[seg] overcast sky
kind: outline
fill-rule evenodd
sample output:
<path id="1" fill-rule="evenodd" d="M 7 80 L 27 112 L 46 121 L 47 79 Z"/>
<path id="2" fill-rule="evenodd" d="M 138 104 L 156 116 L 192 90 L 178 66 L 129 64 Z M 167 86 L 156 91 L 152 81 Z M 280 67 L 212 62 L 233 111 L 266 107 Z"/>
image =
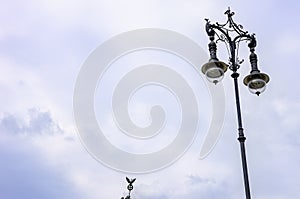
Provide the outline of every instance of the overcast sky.
<path id="1" fill-rule="evenodd" d="M 144 28 L 154 28 L 172 30 L 188 37 L 206 50 L 208 39 L 204 29 L 205 23 L 204 18 L 209 18 L 213 22 L 225 22 L 227 16 L 223 14 L 229 6 L 236 13 L 234 19 L 243 25 L 247 31 L 256 33 L 258 43 L 257 50 L 260 70 L 270 75 L 271 79 L 266 91 L 258 97 L 250 93 L 240 79 L 240 90 L 244 125 L 246 137 L 247 154 L 252 198 L 261 199 L 275 199 L 298 198 L 299 194 L 300 138 L 300 101 L 298 77 L 300 70 L 297 64 L 300 50 L 299 5 L 298 1 L 225 1 L 208 0 L 202 1 L 191 0 L 183 1 L 134 0 L 126 1 L 107 0 L 93 1 L 19 0 L 5 1 L 0 3 L 0 181 L 0 198 L 10 199 L 17 198 L 48 198 L 109 199 L 120 198 L 127 194 L 125 176 L 137 178 L 133 192 L 133 199 L 213 199 L 217 198 L 234 199 L 244 198 L 244 192 L 239 147 L 237 136 L 236 113 L 232 81 L 228 71 L 223 81 L 225 91 L 226 107 L 225 117 L 220 137 L 212 152 L 205 159 L 199 159 L 200 149 L 207 131 L 212 113 L 210 97 L 203 80 L 195 80 L 196 71 L 173 66 L 189 78 L 199 104 L 199 124 L 196 138 L 184 155 L 173 164 L 155 172 L 136 174 L 117 171 L 100 163 L 87 151 L 80 140 L 73 115 L 73 94 L 77 77 L 84 62 L 93 50 L 113 36 L 129 31 Z M 148 64 L 151 57 L 159 57 L 161 65 L 170 59 L 170 55 L 151 51 L 148 57 L 136 55 L 116 64 L 113 70 L 107 71 L 107 85 L 104 78 L 95 95 L 99 101 L 95 106 L 99 124 L 114 144 L 121 144 L 118 148 L 137 153 L 148 153 L 162 148 L 168 140 L 173 139 L 176 134 L 168 132 L 153 143 L 147 144 L 143 139 L 132 142 L 114 134 L 117 128 L 112 119 L 105 118 L 105 114 L 112 112 L 106 104 L 112 94 L 110 88 L 116 82 L 118 67 L 128 63 Z M 156 100 L 166 105 L 167 119 L 166 128 L 172 130 L 178 127 L 175 115 L 180 113 L 176 100 L 168 92 L 159 90 L 156 97 L 153 88 L 137 94 L 130 103 L 131 115 L 134 121 L 143 127 L 149 123 L 149 112 L 143 112 Z M 240 69 L 242 78 L 249 73 L 248 49 L 242 44 L 240 57 L 246 59 Z M 227 61 L 224 46 L 219 45 L 220 59 Z"/>

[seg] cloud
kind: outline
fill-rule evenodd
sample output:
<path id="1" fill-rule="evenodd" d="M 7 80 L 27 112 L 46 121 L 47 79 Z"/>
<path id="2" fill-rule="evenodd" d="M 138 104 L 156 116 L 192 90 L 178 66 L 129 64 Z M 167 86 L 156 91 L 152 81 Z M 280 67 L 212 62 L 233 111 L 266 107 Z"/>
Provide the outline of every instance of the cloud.
<path id="1" fill-rule="evenodd" d="M 204 178 L 197 175 L 189 175 L 188 178 L 189 182 L 193 185 L 198 184 L 204 184 L 215 183 L 217 182 L 213 179 L 211 178 Z"/>
<path id="2" fill-rule="evenodd" d="M 68 175 L 60 169 L 55 167 L 47 161 L 49 160 L 44 152 L 39 146 L 35 144 L 36 138 L 41 139 L 41 136 L 55 136 L 62 135 L 63 133 L 62 129 L 54 122 L 49 112 L 42 112 L 35 108 L 28 110 L 27 121 L 23 120 L 18 116 L 13 114 L 6 114 L 0 121 L 0 157 L 1 161 L 0 168 L 0 197 L 13 199 L 22 198 L 52 198 L 82 198 L 82 194 L 76 188 L 75 184 L 69 180 Z"/>
<path id="3" fill-rule="evenodd" d="M 186 198 L 190 199 L 205 198 L 213 199 L 222 198 L 230 199 L 234 198 L 230 190 L 227 189 L 228 185 L 226 181 L 218 182 L 212 178 L 208 178 L 202 177 L 196 174 L 191 174 L 182 178 L 178 177 L 176 181 L 169 180 L 169 183 L 172 184 L 176 183 L 177 185 L 170 190 L 170 186 L 163 184 L 159 181 L 155 181 L 150 184 L 139 184 L 136 188 L 134 194 L 135 198 L 158 199 L 179 199 Z"/>
<path id="4" fill-rule="evenodd" d="M 27 120 L 26 122 L 14 115 L 12 114 L 6 114 L 0 121 L 0 129 L 1 133 L 14 134 L 47 134 L 51 135 L 55 134 L 59 134 L 63 133 L 62 129 L 54 122 L 49 112 L 42 112 L 35 108 L 32 108 L 28 110 Z"/>
<path id="5" fill-rule="evenodd" d="M 7 113 L 3 114 L 0 120 L 0 157 L 1 161 L 0 168 L 0 198 L 6 198 L 13 199 L 22 198 L 26 199 L 39 198 L 65 198 L 96 199 L 102 196 L 105 198 L 114 198 L 121 195 L 115 190 L 122 187 L 117 183 L 123 176 L 103 166 L 89 155 L 73 132 L 67 132 L 57 123 L 49 111 L 43 111 L 38 108 L 31 108 L 24 112 L 12 113 Z"/>
<path id="6" fill-rule="evenodd" d="M 0 197 L 12 199 L 22 198 L 26 199 L 33 198 L 43 198 L 47 199 L 60 198 L 80 198 L 81 193 L 74 188 L 74 184 L 66 178 L 66 176 L 57 169 L 48 165 L 43 158 L 43 154 L 40 153 L 36 147 L 30 146 L 30 143 L 21 139 L 14 138 L 14 140 L 10 139 L 4 141 L 0 140 L 0 156 L 1 160 L 0 169 Z"/>

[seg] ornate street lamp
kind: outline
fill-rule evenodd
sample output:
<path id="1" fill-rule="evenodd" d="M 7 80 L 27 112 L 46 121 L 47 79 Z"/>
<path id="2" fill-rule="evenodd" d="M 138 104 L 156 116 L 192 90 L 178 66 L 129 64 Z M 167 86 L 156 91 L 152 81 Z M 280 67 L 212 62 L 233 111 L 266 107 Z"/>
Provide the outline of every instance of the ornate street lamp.
<path id="1" fill-rule="evenodd" d="M 230 11 L 230 7 L 225 13 L 228 18 L 226 24 L 221 24 L 217 23 L 212 25 L 208 19 L 206 19 L 206 31 L 209 37 L 210 41 L 208 45 L 210 54 L 210 58 L 209 62 L 203 65 L 201 70 L 209 81 L 216 84 L 222 80 L 225 72 L 229 69 L 232 71 L 231 77 L 233 78 L 234 82 L 235 95 L 237 112 L 238 126 L 238 138 L 240 145 L 241 151 L 241 155 L 245 189 L 246 199 L 251 199 L 246 157 L 245 146 L 245 142 L 246 138 L 243 131 L 242 122 L 240 103 L 239 97 L 238 82 L 239 73 L 236 73 L 240 66 L 243 60 L 239 60 L 238 55 L 239 45 L 241 41 L 249 41 L 248 46 L 250 50 L 250 58 L 251 69 L 250 74 L 245 77 L 243 83 L 248 87 L 250 92 L 259 95 L 266 89 L 266 85 L 269 81 L 269 76 L 266 74 L 260 72 L 257 65 L 257 55 L 255 54 L 256 40 L 254 33 L 250 35 L 248 32 L 243 30 L 243 26 L 237 24 L 233 21 L 232 17 L 235 13 Z M 219 61 L 216 55 L 217 48 L 216 43 L 219 41 L 224 42 L 227 48 L 229 55 L 229 63 L 227 64 L 221 61 Z M 215 36 L 217 36 L 217 40 L 215 41 Z M 231 36 L 234 34 L 233 38 Z"/>

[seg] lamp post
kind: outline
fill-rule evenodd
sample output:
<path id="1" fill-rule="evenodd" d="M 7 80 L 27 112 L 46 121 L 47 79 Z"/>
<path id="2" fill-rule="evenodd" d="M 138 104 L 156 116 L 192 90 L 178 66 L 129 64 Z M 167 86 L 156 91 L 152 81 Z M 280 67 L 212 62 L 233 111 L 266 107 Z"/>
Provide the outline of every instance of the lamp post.
<path id="1" fill-rule="evenodd" d="M 257 65 L 257 56 L 255 52 L 256 42 L 255 34 L 249 34 L 247 31 L 243 30 L 243 26 L 239 25 L 234 22 L 232 16 L 235 14 L 228 9 L 225 13 L 228 19 L 225 24 L 216 23 L 212 25 L 208 19 L 206 19 L 206 31 L 209 37 L 210 41 L 208 45 L 210 54 L 210 58 L 209 62 L 203 65 L 201 70 L 209 81 L 216 84 L 222 80 L 227 69 L 232 71 L 231 77 L 233 78 L 237 113 L 238 133 L 238 140 L 240 144 L 242 165 L 246 198 L 247 199 L 251 199 L 246 156 L 245 147 L 245 142 L 246 138 L 243 129 L 239 95 L 238 82 L 239 73 L 237 72 L 241 64 L 245 60 L 239 60 L 238 56 L 239 46 L 241 41 L 249 41 L 248 46 L 250 50 L 250 58 L 251 69 L 250 74 L 245 77 L 243 82 L 248 87 L 250 92 L 259 95 L 264 91 L 269 80 L 269 75 L 260 72 Z M 224 42 L 227 48 L 229 55 L 229 64 L 219 61 L 216 55 L 217 48 L 216 43 L 219 41 Z M 217 40 L 215 41 L 215 36 L 217 36 Z"/>

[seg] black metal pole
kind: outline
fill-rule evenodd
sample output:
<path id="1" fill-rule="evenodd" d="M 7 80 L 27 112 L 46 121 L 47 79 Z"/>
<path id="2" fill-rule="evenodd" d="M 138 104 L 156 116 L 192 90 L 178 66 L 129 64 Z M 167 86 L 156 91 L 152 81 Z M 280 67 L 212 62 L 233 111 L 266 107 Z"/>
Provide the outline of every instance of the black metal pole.
<path id="1" fill-rule="evenodd" d="M 240 143 L 241 154 L 242 164 L 243 173 L 244 181 L 244 185 L 245 189 L 246 199 L 251 199 L 249 182 L 247 164 L 245 147 L 245 143 L 246 137 L 245 137 L 242 125 L 242 120 L 239 95 L 238 83 L 238 79 L 239 75 L 235 70 L 232 75 L 231 75 L 234 81 L 235 96 L 236 102 L 237 113 L 238 125 L 238 136 L 239 134 L 238 140 Z"/>

